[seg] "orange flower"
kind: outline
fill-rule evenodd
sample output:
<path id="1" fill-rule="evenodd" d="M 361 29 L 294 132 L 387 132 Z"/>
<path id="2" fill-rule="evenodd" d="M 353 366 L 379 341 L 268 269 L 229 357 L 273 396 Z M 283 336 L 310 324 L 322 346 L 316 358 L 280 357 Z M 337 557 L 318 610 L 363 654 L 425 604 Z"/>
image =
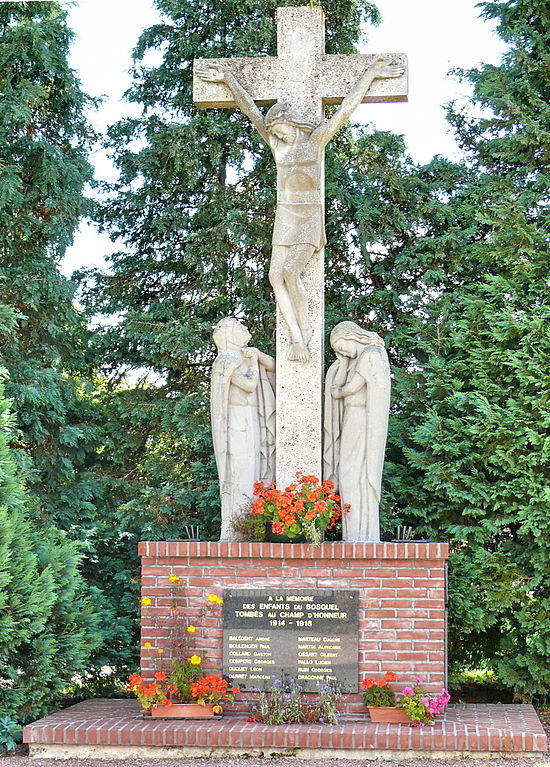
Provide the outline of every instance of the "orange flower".
<path id="1" fill-rule="evenodd" d="M 364 679 L 361 683 L 361 687 L 363 687 L 367 689 L 369 689 L 375 685 L 376 684 L 376 680 L 372 678 Z"/>
<path id="2" fill-rule="evenodd" d="M 394 681 L 397 679 L 397 675 L 393 672 L 389 671 L 385 673 L 384 677 L 386 681 Z"/>
<path id="3" fill-rule="evenodd" d="M 303 482 L 301 483 L 319 484 L 319 481 L 317 477 L 313 475 L 306 475 L 308 476 L 303 476 L 301 480 Z"/>
<path id="4" fill-rule="evenodd" d="M 384 679 L 380 679 L 376 681 L 377 686 L 381 688 L 387 686 L 387 681 Z"/>
<path id="5" fill-rule="evenodd" d="M 166 678 L 166 673 L 162 671 L 159 671 L 154 674 L 154 678 L 161 682 L 165 680 Z"/>
<path id="6" fill-rule="evenodd" d="M 165 697 L 161 702 L 161 705 L 168 706 L 172 706 L 172 701 L 169 699 Z"/>

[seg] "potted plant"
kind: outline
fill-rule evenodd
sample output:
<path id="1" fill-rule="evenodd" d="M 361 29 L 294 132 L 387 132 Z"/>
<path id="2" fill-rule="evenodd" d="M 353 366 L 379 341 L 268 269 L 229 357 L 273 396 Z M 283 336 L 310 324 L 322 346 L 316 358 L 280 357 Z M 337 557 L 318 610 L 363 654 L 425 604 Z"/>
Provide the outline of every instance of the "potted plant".
<path id="1" fill-rule="evenodd" d="M 409 686 L 403 688 L 400 700 L 396 703 L 395 692 L 388 687 L 388 682 L 395 682 L 397 678 L 395 672 L 388 671 L 382 679 L 370 678 L 361 681 L 361 687 L 365 689 L 363 696 L 363 702 L 368 709 L 371 721 L 378 722 L 408 723 L 418 726 L 432 725 L 436 716 L 442 713 L 450 699 L 449 691 L 442 689 L 440 693 L 435 694 L 426 692 L 421 686 L 423 680 L 417 679 L 413 688 Z"/>
<path id="2" fill-rule="evenodd" d="M 137 673 L 130 675 L 127 689 L 135 693 L 140 704 L 146 713 L 154 718 L 211 718 L 223 711 L 222 702 L 234 701 L 234 696 L 240 691 L 236 688 L 230 688 L 228 681 L 215 674 L 205 674 L 200 666 L 202 659 L 197 655 L 192 655 L 184 663 L 172 660 L 170 673 L 158 670 L 154 675 L 155 682 L 147 682 Z"/>
<path id="3" fill-rule="evenodd" d="M 367 707 L 371 721 L 375 722 L 406 723 L 411 721 L 404 709 L 400 708 L 395 705 L 395 692 L 388 686 L 388 682 L 394 682 L 397 678 L 395 672 L 387 671 L 382 679 L 368 678 L 361 682 L 361 686 L 365 691 L 363 695 L 363 703 Z"/>
<path id="4" fill-rule="evenodd" d="M 450 699 L 450 695 L 446 689 L 442 689 L 440 693 L 434 695 L 425 691 L 421 686 L 423 680 L 417 679 L 413 687 L 405 687 L 402 691 L 402 698 L 398 705 L 407 715 L 411 722 L 417 726 L 422 727 L 429 725 L 433 725 L 435 717 L 443 712 Z"/>
<path id="5" fill-rule="evenodd" d="M 340 497 L 334 493 L 334 484 L 329 481 L 322 483 L 313 475 L 304 476 L 299 471 L 296 475 L 296 482 L 286 487 L 284 491 L 278 489 L 275 482 L 266 485 L 262 482 L 255 483 L 253 490 L 255 498 L 250 507 L 250 515 L 261 518 L 267 532 L 268 540 L 282 542 L 300 542 L 309 541 L 316 545 L 320 544 L 325 530 L 331 529 L 341 516 Z M 345 506 L 343 512 L 348 511 Z"/>
<path id="6" fill-rule="evenodd" d="M 198 628 L 190 624 L 186 626 L 178 621 L 178 640 L 172 648 L 182 655 L 181 659 L 173 658 L 169 661 L 163 661 L 164 648 L 155 648 L 158 658 L 157 669 L 153 675 L 153 680 L 144 680 L 142 675 L 135 673 L 130 675 L 126 689 L 134 693 L 147 716 L 167 718 L 210 718 L 223 712 L 223 703 L 228 701 L 232 702 L 239 689 L 229 686 L 229 682 L 209 669 L 203 669 L 203 654 L 191 647 Z M 207 598 L 207 605 L 202 610 L 201 615 L 218 605 L 223 604 L 223 599 L 211 593 Z M 172 573 L 168 578 L 172 587 L 176 588 L 180 578 Z M 147 608 L 153 600 L 143 596 L 142 603 Z M 177 607 L 177 595 L 171 608 L 175 615 Z M 148 649 L 155 649 L 149 641 L 144 646 Z"/>

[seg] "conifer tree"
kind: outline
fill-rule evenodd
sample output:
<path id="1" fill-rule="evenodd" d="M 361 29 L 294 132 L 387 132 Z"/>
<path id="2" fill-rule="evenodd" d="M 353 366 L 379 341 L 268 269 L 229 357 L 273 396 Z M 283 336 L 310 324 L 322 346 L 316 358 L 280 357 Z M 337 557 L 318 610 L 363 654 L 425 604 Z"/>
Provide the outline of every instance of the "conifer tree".
<path id="1" fill-rule="evenodd" d="M 547 556 L 541 543 L 548 524 L 543 513 L 542 375 L 549 350 L 541 337 L 545 295 L 541 277 L 545 254 L 542 208 L 547 190 L 548 82 L 544 59 L 547 12 L 541 0 L 510 0 L 483 4 L 487 16 L 501 18 L 500 32 L 512 47 L 502 65 L 464 73 L 474 84 L 476 101 L 494 110 L 494 117 L 474 118 L 457 109 L 448 114 L 469 157 L 463 165 L 437 158 L 422 168 L 411 161 L 399 136 L 348 128 L 339 134 L 327 151 L 327 328 L 348 317 L 384 335 L 393 366 L 395 381 L 381 513 L 386 537 L 398 522 L 413 524 L 421 536 L 452 541 L 452 655 L 457 663 L 485 661 L 497 666 L 506 681 L 521 695 L 543 694 L 548 654 Z M 157 0 L 165 20 L 145 32 L 138 43 L 131 99 L 143 105 L 143 116 L 113 125 L 108 139 L 121 175 L 100 215 L 104 227 L 126 244 L 113 258 L 111 275 L 86 274 L 90 309 L 117 315 L 117 323 L 104 331 L 103 357 L 113 382 L 104 395 L 111 417 L 103 469 L 110 475 L 120 529 L 153 537 L 178 535 L 182 521 L 197 520 L 211 537 L 217 536 L 217 486 L 208 426 L 207 381 L 214 350 L 207 342 L 213 324 L 227 313 L 246 317 L 256 345 L 273 352 L 273 299 L 267 279 L 275 188 L 272 158 L 239 112 L 194 110 L 191 94 L 191 59 L 275 53 L 275 30 L 270 18 L 276 0 L 255 0 L 246 4 Z M 326 2 L 328 52 L 350 52 L 359 35 L 359 20 L 377 19 L 372 5 L 358 2 Z M 121 369 L 146 369 L 153 375 L 139 385 L 117 389 Z M 148 51 L 162 47 L 162 63 L 149 69 L 140 63 Z"/>
<path id="2" fill-rule="evenodd" d="M 19 464 L 24 465 L 29 494 L 27 502 L 38 525 L 48 529 L 52 523 L 83 544 L 83 558 L 66 548 L 67 561 L 72 568 L 77 562 L 91 585 L 118 591 L 121 626 L 116 626 L 115 613 L 107 597 L 96 594 L 95 604 L 109 638 L 109 656 L 97 655 L 93 662 L 99 667 L 109 662 L 116 666 L 131 654 L 131 634 L 134 630 L 134 593 L 138 584 L 124 570 L 135 557 L 135 547 L 121 529 L 110 526 L 110 478 L 98 468 L 98 450 L 104 446 L 101 423 L 110 419 L 96 395 L 102 383 L 97 377 L 92 334 L 87 328 L 85 316 L 74 305 L 76 285 L 64 277 L 58 268 L 82 216 L 91 211 L 82 190 L 93 177 L 87 154 L 93 135 L 85 119 L 84 108 L 92 102 L 84 95 L 67 59 L 72 34 L 66 23 L 66 13 L 58 2 L 0 2 L 0 299 L 0 361 L 9 371 L 6 390 L 15 405 L 17 433 L 11 446 Z M 51 565 L 51 579 L 61 572 L 61 563 Z M 53 532 L 47 534 L 55 551 L 57 542 Z"/>
<path id="3" fill-rule="evenodd" d="M 17 474 L 15 462 L 9 448 L 9 441 L 13 434 L 13 426 L 8 403 L 4 396 L 3 383 L 0 379 L 0 714 L 16 717 L 20 721 L 29 721 L 48 711 L 75 674 L 86 670 L 91 652 L 102 644 L 102 639 L 94 602 L 99 596 L 87 587 L 78 570 L 80 555 L 76 547 L 59 531 L 52 527 L 37 528 L 29 516 L 26 496 Z M 7 373 L 0 369 L 2 379 Z"/>
<path id="4" fill-rule="evenodd" d="M 499 19 L 498 31 L 510 47 L 500 66 L 486 66 L 460 74 L 473 83 L 475 101 L 491 112 L 480 118 L 453 104 L 448 115 L 475 174 L 462 193 L 468 216 L 479 226 L 479 235 L 462 251 L 457 283 L 426 306 L 426 318 L 417 317 L 415 342 L 420 362 L 418 372 L 398 378 L 404 408 L 398 419 L 402 430 L 403 465 L 410 489 L 399 483 L 394 487 L 394 499 L 409 523 L 414 523 L 421 532 L 453 541 L 451 580 L 452 653 L 459 662 L 490 662 L 502 679 L 523 699 L 544 698 L 550 686 L 550 572 L 547 468 L 548 462 L 548 372 L 550 368 L 550 342 L 546 325 L 550 316 L 548 217 L 550 138 L 550 80 L 546 63 L 550 34 L 548 6 L 536 0 L 482 3 L 486 17 Z"/>
<path id="5" fill-rule="evenodd" d="M 105 228 L 127 246 L 113 256 L 111 275 L 87 274 L 90 311 L 116 314 L 120 321 L 104 332 L 103 358 L 117 383 L 117 371 L 131 367 L 153 373 L 143 385 L 110 393 L 109 407 L 114 407 L 107 472 L 123 480 L 115 491 L 124 523 L 148 528 L 153 536 L 177 535 L 183 520 L 200 522 L 207 536 L 219 535 L 219 498 L 208 423 L 208 376 L 214 353 L 209 334 L 220 317 L 235 313 L 246 318 L 256 345 L 273 353 L 274 324 L 273 295 L 267 279 L 275 198 L 274 166 L 270 154 L 247 120 L 238 110 L 197 110 L 192 103 L 192 59 L 199 57 L 275 54 L 274 0 L 255 0 L 247 5 L 207 2 L 198 7 L 192 0 L 161 1 L 157 3 L 167 20 L 144 32 L 136 49 L 135 81 L 128 98 L 143 105 L 143 116 L 119 122 L 109 130 L 109 145 L 121 174 L 99 216 Z M 348 127 L 331 143 L 327 156 L 327 308 L 327 327 L 349 315 L 385 334 L 412 310 L 400 298 L 423 272 L 441 267 L 447 212 L 439 197 L 461 183 L 462 170 L 442 161 L 423 171 L 410 163 L 401 140 L 388 134 L 354 133 Z M 360 36 L 360 22 L 379 20 L 370 2 L 325 2 L 328 53 L 350 53 Z M 411 272 L 412 241 L 423 227 L 429 231 L 421 264 Z M 391 253 L 395 274 L 368 250 L 379 238 Z M 149 69 L 138 64 L 148 51 L 163 46 L 163 62 Z M 144 147 L 136 151 L 134 139 L 141 137 Z M 392 297 L 399 306 L 388 313 Z"/>
<path id="6" fill-rule="evenodd" d="M 34 464 L 29 480 L 48 518 L 68 529 L 77 518 L 81 523 L 93 515 L 98 487 L 87 471 L 97 446 L 91 390 L 93 361 L 85 318 L 74 309 L 75 285 L 62 276 L 57 268 L 80 220 L 89 209 L 82 190 L 93 175 L 85 153 L 92 135 L 82 114 L 87 101 L 66 59 L 71 35 L 65 23 L 65 13 L 57 2 L 4 2 L 0 4 L 0 296 L 11 311 L 16 331 L 1 338 L 0 355 L 11 376 L 5 386 L 16 404 L 21 447 Z"/>

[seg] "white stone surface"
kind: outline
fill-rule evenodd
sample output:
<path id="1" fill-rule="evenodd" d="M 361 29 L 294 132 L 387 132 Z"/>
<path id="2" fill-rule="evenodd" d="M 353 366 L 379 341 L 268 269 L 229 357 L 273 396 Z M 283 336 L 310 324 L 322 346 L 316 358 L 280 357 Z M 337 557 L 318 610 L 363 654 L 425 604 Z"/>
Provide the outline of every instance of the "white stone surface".
<path id="1" fill-rule="evenodd" d="M 295 748 L 291 749 L 276 746 L 259 748 L 246 747 L 170 746 L 113 746 L 89 745 L 29 744 L 29 758 L 36 758 L 62 760 L 90 759 L 103 760 L 183 759 L 187 758 L 206 759 L 232 759 L 235 767 L 264 767 L 267 757 L 278 758 L 286 756 L 292 759 L 292 764 L 296 764 L 296 760 L 332 760 L 388 762 L 403 761 L 416 765 L 417 760 L 426 759 L 428 764 L 438 760 L 446 762 L 457 760 L 455 767 L 475 764 L 475 760 L 491 760 L 493 767 L 496 760 L 504 765 L 508 762 L 514 764 L 514 760 L 537 757 L 538 761 L 532 763 L 534 767 L 550 767 L 550 760 L 544 757 L 543 752 L 450 751 L 429 750 L 365 749 Z M 19 761 L 25 757 L 10 757 L 12 763 L 19 767 Z M 242 762 L 236 761 L 240 757 Z M 258 760 L 255 764 L 252 759 Z"/>
<path id="2" fill-rule="evenodd" d="M 322 118 L 322 104 L 340 104 L 369 65 L 379 57 L 404 65 L 405 71 L 399 78 L 375 81 L 362 98 L 363 103 L 407 101 L 408 87 L 407 59 L 405 53 L 347 54 L 325 54 L 324 14 L 321 7 L 279 7 L 276 12 L 277 34 L 277 57 L 222 59 L 197 59 L 194 63 L 193 96 L 196 106 L 203 108 L 214 107 L 233 108 L 237 105 L 229 88 L 223 83 L 205 81 L 197 74 L 201 67 L 212 63 L 227 64 L 240 83 L 258 105 L 267 107 L 278 101 L 289 101 L 296 109 L 311 117 L 317 124 Z M 313 106 L 307 94 L 313 87 L 318 93 L 321 101 Z"/>
<path id="3" fill-rule="evenodd" d="M 237 540 L 238 536 L 232 525 L 232 521 L 248 504 L 252 497 L 253 485 L 260 480 L 270 482 L 275 478 L 275 399 L 274 382 L 275 362 L 272 357 L 248 346 L 251 337 L 248 329 L 234 318 L 224 318 L 214 328 L 213 337 L 219 353 L 213 364 L 211 382 L 211 416 L 212 434 L 220 487 L 221 507 L 221 540 Z"/>
<path id="4" fill-rule="evenodd" d="M 322 423 L 324 360 L 324 248 L 314 254 L 306 268 L 303 280 L 308 292 L 310 320 L 313 333 L 310 343 L 311 357 L 307 363 L 290 361 L 285 354 L 289 341 L 288 329 L 278 310 L 276 335 L 277 383 L 276 391 L 277 405 L 276 476 L 278 487 L 285 487 L 292 482 L 297 471 L 322 477 Z"/>
<path id="5" fill-rule="evenodd" d="M 391 389 L 390 366 L 382 338 L 375 333 L 369 332 L 352 322 L 346 321 L 336 326 L 331 333 L 330 343 L 338 358 L 327 371 L 325 394 L 324 443 L 324 478 L 334 482 L 344 504 L 350 504 L 350 511 L 343 515 L 343 539 L 350 541 L 380 541 L 379 508 L 385 448 L 387 436 Z"/>

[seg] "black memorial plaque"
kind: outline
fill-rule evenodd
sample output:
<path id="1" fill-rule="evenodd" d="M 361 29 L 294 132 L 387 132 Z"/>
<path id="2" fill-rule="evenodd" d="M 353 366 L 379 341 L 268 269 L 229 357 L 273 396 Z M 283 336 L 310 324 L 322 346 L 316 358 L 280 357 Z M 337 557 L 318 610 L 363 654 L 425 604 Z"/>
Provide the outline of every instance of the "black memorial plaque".
<path id="1" fill-rule="evenodd" d="M 358 591 L 347 590 L 257 589 L 230 589 L 224 591 L 223 622 L 223 672 L 240 690 L 249 691 L 267 689 L 273 680 L 295 679 L 305 692 L 318 692 L 323 683 L 328 682 L 337 685 L 342 692 L 358 692 Z"/>

